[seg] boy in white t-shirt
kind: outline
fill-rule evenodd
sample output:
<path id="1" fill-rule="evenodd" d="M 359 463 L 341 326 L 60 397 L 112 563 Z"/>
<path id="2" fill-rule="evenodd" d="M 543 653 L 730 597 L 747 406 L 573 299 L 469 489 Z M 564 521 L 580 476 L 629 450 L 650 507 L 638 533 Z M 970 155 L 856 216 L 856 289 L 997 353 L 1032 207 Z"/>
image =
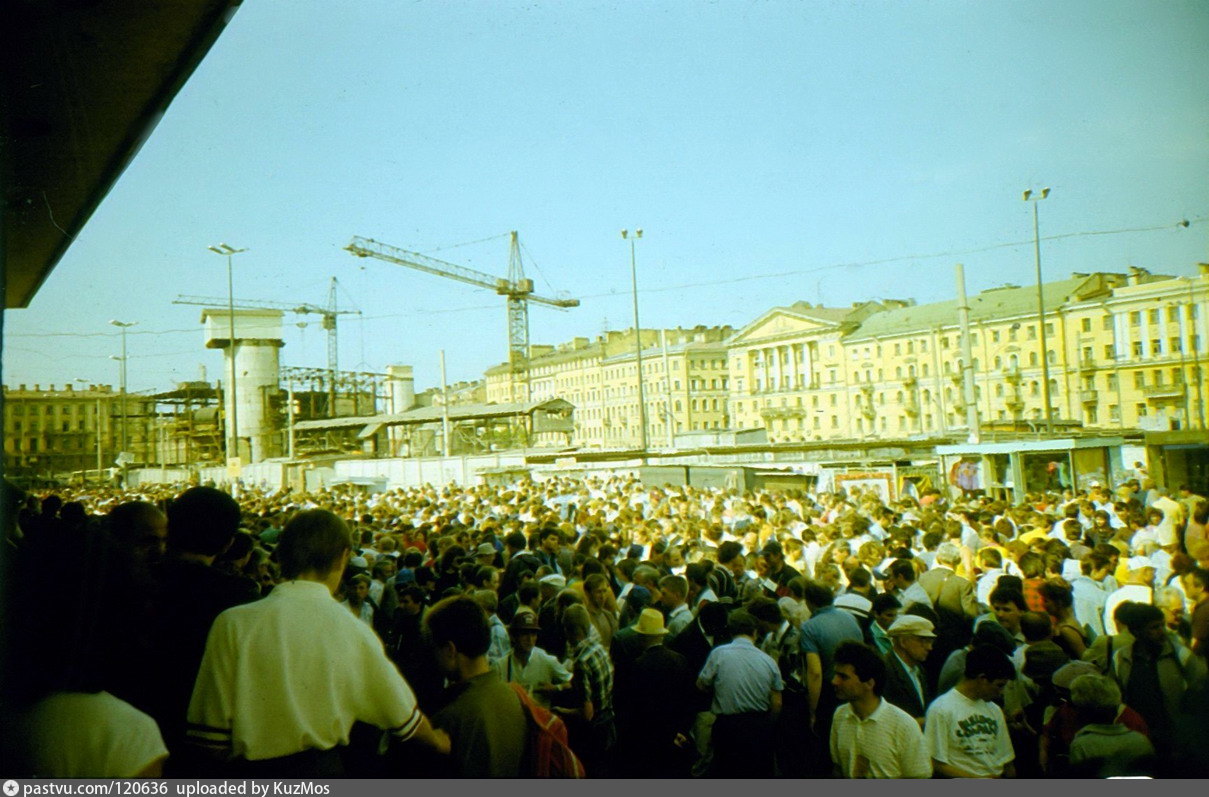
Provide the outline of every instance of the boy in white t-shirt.
<path id="1" fill-rule="evenodd" d="M 967 655 L 963 679 L 953 688 L 933 701 L 926 711 L 925 736 L 936 774 L 954 778 L 987 778 L 1014 777 L 1014 752 L 1002 708 L 990 701 L 1002 696 L 1005 685 L 1016 676 L 1016 670 L 1007 656 L 991 646 L 980 645 L 972 649 Z"/>

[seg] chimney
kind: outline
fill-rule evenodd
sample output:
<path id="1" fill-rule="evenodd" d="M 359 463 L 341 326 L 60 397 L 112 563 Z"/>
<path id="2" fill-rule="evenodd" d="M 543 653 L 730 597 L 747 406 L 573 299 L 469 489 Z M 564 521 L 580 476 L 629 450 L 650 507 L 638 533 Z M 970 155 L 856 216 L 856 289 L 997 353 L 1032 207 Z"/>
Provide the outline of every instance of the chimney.
<path id="1" fill-rule="evenodd" d="M 1198 263 L 1199 276 L 1203 278 L 1209 278 L 1209 263 Z"/>

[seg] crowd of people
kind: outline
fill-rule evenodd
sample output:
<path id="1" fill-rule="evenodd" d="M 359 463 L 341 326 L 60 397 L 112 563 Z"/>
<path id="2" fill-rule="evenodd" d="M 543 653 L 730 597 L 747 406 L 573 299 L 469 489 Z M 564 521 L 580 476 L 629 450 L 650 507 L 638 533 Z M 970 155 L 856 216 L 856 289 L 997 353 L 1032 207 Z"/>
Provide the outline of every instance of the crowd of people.
<path id="1" fill-rule="evenodd" d="M 25 775 L 76 777 L 522 777 L 545 771 L 564 740 L 590 777 L 1072 777 L 1209 775 L 1209 688 L 1209 502 L 1184 485 L 1171 492 L 1146 479 L 1074 493 L 1030 495 L 1017 506 L 978 493 L 929 491 L 888 500 L 873 492 L 749 492 L 556 475 L 506 486 L 427 486 L 370 494 L 352 488 L 303 493 L 230 485 L 87 488 L 41 496 L 8 492 L 9 656 L 3 687 L 8 749 L 19 751 Z M 565 736 L 540 736 L 534 723 L 552 716 Z"/>

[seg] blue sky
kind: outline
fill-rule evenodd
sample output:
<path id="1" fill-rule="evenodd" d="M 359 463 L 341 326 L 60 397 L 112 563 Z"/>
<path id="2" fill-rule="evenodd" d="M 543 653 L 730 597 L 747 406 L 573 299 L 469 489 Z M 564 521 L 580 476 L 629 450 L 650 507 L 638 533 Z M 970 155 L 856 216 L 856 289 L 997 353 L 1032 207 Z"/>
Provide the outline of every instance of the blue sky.
<path id="1" fill-rule="evenodd" d="M 1209 78 L 1202 59 L 1209 40 L 1209 5 L 1202 2 L 562 2 L 261 1 L 245 3 L 29 307 L 6 314 L 4 383 L 64 383 L 76 378 L 116 384 L 119 341 L 109 318 L 139 322 L 129 336 L 129 389 L 166 389 L 207 367 L 211 380 L 221 375 L 221 356 L 204 348 L 198 309 L 171 304 L 178 293 L 226 296 L 225 263 L 205 248 L 221 240 L 250 250 L 236 258 L 236 297 L 323 304 L 331 275 L 342 283 L 341 306 L 361 309 L 362 319 L 341 318 L 340 367 L 380 370 L 390 363 L 414 364 L 419 388 L 436 383 L 438 350 L 445 349 L 451 380 L 474 378 L 506 356 L 504 305 L 493 293 L 341 251 L 358 234 L 503 276 L 507 267 L 507 230 L 519 230 L 527 271 L 541 293 L 564 291 L 583 300 L 575 310 L 530 309 L 531 341 L 549 343 L 630 326 L 629 249 L 619 229 L 645 228 L 637 249 L 643 326 L 744 325 L 772 305 L 802 300 L 840 305 L 880 296 L 934 301 L 952 298 L 954 262 L 965 262 L 970 290 L 1033 280 L 1031 209 L 1020 197 L 1024 188 L 1053 188 L 1041 210 L 1042 254 L 1047 278 L 1139 265 L 1161 273 L 1188 274 L 1209 257 Z M 316 318 L 287 315 L 283 363 L 323 366 L 326 340 Z"/>

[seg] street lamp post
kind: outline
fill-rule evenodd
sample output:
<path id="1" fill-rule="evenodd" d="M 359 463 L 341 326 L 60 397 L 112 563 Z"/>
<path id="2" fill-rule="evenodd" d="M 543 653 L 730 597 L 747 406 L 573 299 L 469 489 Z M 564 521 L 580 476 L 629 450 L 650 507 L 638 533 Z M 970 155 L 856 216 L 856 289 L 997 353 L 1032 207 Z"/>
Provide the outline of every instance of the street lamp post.
<path id="1" fill-rule="evenodd" d="M 119 411 L 121 415 L 121 421 L 119 429 L 120 441 L 119 456 L 122 460 L 121 465 L 123 476 L 123 485 L 125 484 L 126 458 L 128 443 L 127 377 L 127 345 L 126 334 L 129 327 L 135 326 L 138 322 L 124 322 L 117 320 L 110 320 L 110 324 L 120 329 L 121 337 L 121 357 L 110 357 L 120 361 L 119 382 Z"/>
<path id="2" fill-rule="evenodd" d="M 229 341 L 230 367 L 228 391 L 230 395 L 230 411 L 228 421 L 227 457 L 239 457 L 239 451 L 236 381 L 236 365 L 235 361 L 236 347 L 233 295 L 233 269 L 232 265 L 233 255 L 247 251 L 247 248 L 237 249 L 225 243 L 207 247 L 210 251 L 225 257 L 227 261 L 229 328 Z"/>
<path id="3" fill-rule="evenodd" d="M 645 404 L 642 367 L 642 346 L 636 273 L 636 257 L 635 248 L 636 240 L 641 238 L 644 230 L 637 228 L 631 238 L 628 230 L 624 229 L 620 232 L 623 240 L 628 239 L 631 245 L 631 274 L 633 309 L 635 332 L 636 340 L 635 345 L 637 380 L 637 394 L 639 417 L 640 443 L 641 451 L 645 454 L 648 446 L 647 431 L 647 418 Z"/>
<path id="4" fill-rule="evenodd" d="M 1023 192 L 1023 200 L 1032 203 L 1034 227 L 1034 243 L 1037 290 L 1039 337 L 1041 352 L 1044 409 L 1046 434 L 1051 438 L 1054 432 L 1052 402 L 1050 384 L 1047 338 L 1045 326 L 1045 313 L 1039 239 L 1038 202 L 1048 197 L 1051 188 L 1045 187 L 1038 194 L 1029 189 Z"/>

